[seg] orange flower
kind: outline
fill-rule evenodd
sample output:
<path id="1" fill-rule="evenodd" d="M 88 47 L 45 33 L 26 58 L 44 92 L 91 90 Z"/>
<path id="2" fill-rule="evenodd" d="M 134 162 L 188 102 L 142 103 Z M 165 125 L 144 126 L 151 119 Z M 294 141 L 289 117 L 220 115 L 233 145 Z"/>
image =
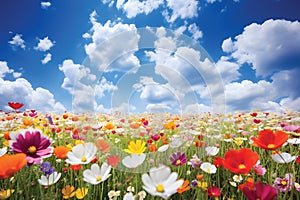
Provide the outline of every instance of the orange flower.
<path id="1" fill-rule="evenodd" d="M 157 148 L 155 144 L 149 144 L 148 146 L 149 152 L 153 152 L 157 151 Z"/>
<path id="2" fill-rule="evenodd" d="M 118 156 L 110 155 L 110 156 L 106 158 L 107 162 L 110 166 L 115 167 L 117 166 L 120 160 L 120 157 Z"/>
<path id="3" fill-rule="evenodd" d="M 169 129 L 174 130 L 176 127 L 175 123 L 173 122 L 175 121 L 170 121 L 172 122 L 168 122 L 167 124 L 164 124 L 164 129 Z"/>
<path id="4" fill-rule="evenodd" d="M 70 165 L 70 168 L 74 171 L 78 171 L 83 167 L 79 164 L 73 164 L 75 165 Z"/>
<path id="5" fill-rule="evenodd" d="M 97 141 L 97 145 L 98 149 L 102 152 L 109 152 L 110 150 L 110 146 L 108 142 L 107 142 L 103 139 L 98 139 Z"/>
<path id="6" fill-rule="evenodd" d="M 12 176 L 25 166 L 27 162 L 26 155 L 27 154 L 21 153 L 17 153 L 19 154 L 11 155 L 6 154 L 0 157 L 0 164 L 1 162 L 0 169 L 0 179 L 4 179 L 8 178 Z"/>
<path id="7" fill-rule="evenodd" d="M 255 189 L 254 188 L 254 182 L 253 178 L 249 177 L 248 177 L 245 182 L 246 183 L 241 184 L 238 186 L 238 190 L 243 190 L 244 187 L 247 187 L 251 190 Z"/>
<path id="8" fill-rule="evenodd" d="M 67 147 L 63 146 L 58 146 L 56 147 L 55 147 L 53 152 L 57 158 L 62 159 L 68 158 L 67 157 L 67 153 L 71 150 Z"/>
<path id="9" fill-rule="evenodd" d="M 185 180 L 183 184 L 182 183 L 182 187 L 181 185 L 177 190 L 178 193 L 181 194 L 186 191 L 190 190 L 189 181 L 187 180 Z"/>
<path id="10" fill-rule="evenodd" d="M 243 148 L 239 150 L 237 150 L 233 149 L 229 151 L 226 152 L 224 158 L 223 163 L 223 167 L 234 173 L 239 174 L 248 174 L 252 168 L 257 162 L 259 159 L 259 155 L 255 152 L 248 148 Z"/>
<path id="11" fill-rule="evenodd" d="M 115 129 L 114 128 L 114 126 L 111 122 L 107 122 L 104 127 L 104 129 L 109 130 Z"/>
<path id="12" fill-rule="evenodd" d="M 71 197 L 75 196 L 74 186 L 67 185 L 66 187 L 62 189 L 63 198 L 66 199 L 73 198 Z"/>
<path id="13" fill-rule="evenodd" d="M 4 137 L 3 135 L 4 139 L 8 140 L 12 139 L 10 137 L 10 132 L 4 132 Z"/>
<path id="14" fill-rule="evenodd" d="M 266 130 L 259 131 L 258 138 L 252 138 L 253 143 L 254 141 L 253 145 L 267 150 L 274 150 L 280 148 L 288 139 L 288 134 L 282 131 L 278 131 L 280 130 L 273 132 L 273 131 L 269 129 L 264 129 Z"/>
<path id="15" fill-rule="evenodd" d="M 26 118 L 22 120 L 24 125 L 25 126 L 29 126 L 33 125 L 33 122 L 29 119 Z"/>
<path id="16" fill-rule="evenodd" d="M 134 129 L 138 129 L 142 124 L 138 122 L 134 123 L 130 123 L 130 128 Z"/>

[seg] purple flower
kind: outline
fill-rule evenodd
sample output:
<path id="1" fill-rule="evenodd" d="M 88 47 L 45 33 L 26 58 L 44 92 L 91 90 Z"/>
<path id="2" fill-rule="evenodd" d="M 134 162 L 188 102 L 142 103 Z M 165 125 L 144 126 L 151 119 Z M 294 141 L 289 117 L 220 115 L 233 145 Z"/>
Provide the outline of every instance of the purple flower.
<path id="1" fill-rule="evenodd" d="M 18 133 L 14 133 L 11 138 L 10 145 L 13 151 L 17 153 L 24 153 L 27 155 L 28 161 L 28 165 L 36 164 L 40 164 L 41 163 L 43 158 L 49 157 L 51 156 L 53 151 L 53 147 L 50 147 L 52 141 L 46 136 L 40 133 L 43 131 L 36 129 L 26 129 Z"/>
<path id="2" fill-rule="evenodd" d="M 242 190 L 243 194 L 245 195 L 248 200 L 258 200 L 256 199 L 265 200 L 271 200 L 275 199 L 278 194 L 277 190 L 273 187 L 270 185 L 266 185 L 258 181 L 255 185 L 254 189 L 252 189 L 248 187 L 244 187 Z"/>
<path id="3" fill-rule="evenodd" d="M 294 184 L 293 178 L 294 180 L 293 174 L 287 173 L 289 174 L 286 174 L 284 178 L 276 178 L 274 182 L 274 187 L 281 192 L 291 191 L 292 190 L 293 182 Z"/>
<path id="4" fill-rule="evenodd" d="M 186 155 L 185 153 L 177 152 L 178 153 L 174 153 L 170 156 L 170 160 L 172 164 L 172 165 L 176 166 L 180 166 L 186 163 L 187 162 Z"/>
<path id="5" fill-rule="evenodd" d="M 40 169 L 45 175 L 49 175 L 53 173 L 54 171 L 55 173 L 55 169 L 51 167 L 51 166 L 50 162 L 45 162 L 41 164 L 41 168 Z"/>
<path id="6" fill-rule="evenodd" d="M 292 132 L 296 131 L 300 129 L 300 126 L 290 125 L 286 125 L 282 128 L 286 131 L 288 131 Z"/>
<path id="7" fill-rule="evenodd" d="M 196 180 L 192 180 L 191 183 L 192 187 L 196 187 L 198 185 L 198 181 Z"/>
<path id="8" fill-rule="evenodd" d="M 200 166 L 202 163 L 202 162 L 198 157 L 196 154 L 192 156 L 192 159 L 190 159 L 190 163 L 194 169 L 195 168 L 200 167 Z"/>
<path id="9" fill-rule="evenodd" d="M 264 175 L 266 172 L 266 168 L 264 168 L 261 164 L 257 163 L 253 168 L 255 173 L 258 175 Z"/>

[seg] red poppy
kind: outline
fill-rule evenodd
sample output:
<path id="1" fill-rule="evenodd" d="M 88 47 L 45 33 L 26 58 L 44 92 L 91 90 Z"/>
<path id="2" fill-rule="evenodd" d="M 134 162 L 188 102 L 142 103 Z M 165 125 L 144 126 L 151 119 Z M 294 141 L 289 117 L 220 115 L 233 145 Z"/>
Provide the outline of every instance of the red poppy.
<path id="1" fill-rule="evenodd" d="M 220 196 L 221 194 L 220 188 L 219 188 L 215 186 L 211 186 L 207 189 L 207 193 L 209 196 L 216 197 Z"/>
<path id="2" fill-rule="evenodd" d="M 216 156 L 214 159 L 213 164 L 218 168 L 223 166 L 223 158 Z"/>
<path id="3" fill-rule="evenodd" d="M 288 139 L 288 134 L 282 131 L 276 130 L 278 131 L 273 132 L 273 131 L 269 129 L 266 129 L 258 132 L 258 138 L 253 137 L 252 140 L 254 142 L 253 145 L 267 150 L 273 150 L 277 149 L 283 145 Z"/>
<path id="4" fill-rule="evenodd" d="M 56 157 L 60 159 L 63 159 L 67 158 L 67 153 L 71 150 L 67 147 L 63 146 L 58 146 L 56 147 L 55 147 L 53 152 Z"/>
<path id="5" fill-rule="evenodd" d="M 0 179 L 4 179 L 8 178 L 12 176 L 25 166 L 27 162 L 26 155 L 27 154 L 21 153 L 17 153 L 19 154 L 11 155 L 6 154 L 0 157 L 0 163 L 2 163 L 0 166 Z M 3 164 L 4 163 L 6 164 Z"/>
<path id="6" fill-rule="evenodd" d="M 74 171 L 78 171 L 83 167 L 79 164 L 74 164 L 76 165 L 70 165 L 70 168 Z"/>
<path id="7" fill-rule="evenodd" d="M 16 102 L 8 102 L 8 105 L 15 110 L 19 109 L 24 106 L 24 104 Z"/>
<path id="8" fill-rule="evenodd" d="M 252 168 L 257 162 L 259 159 L 259 155 L 255 152 L 248 148 L 243 148 L 239 150 L 237 150 L 233 149 L 229 151 L 226 152 L 224 158 L 223 163 L 223 167 L 234 173 L 239 174 L 248 174 Z"/>
<path id="9" fill-rule="evenodd" d="M 102 152 L 109 152 L 110 150 L 110 146 L 108 142 L 107 142 L 103 139 L 98 139 L 97 141 L 97 145 L 98 149 Z"/>
<path id="10" fill-rule="evenodd" d="M 299 155 L 296 159 L 296 161 L 299 165 L 300 163 L 300 157 Z"/>
<path id="11" fill-rule="evenodd" d="M 110 166 L 115 167 L 117 166 L 120 160 L 120 157 L 119 156 L 109 155 L 111 156 L 107 157 L 107 161 Z"/>

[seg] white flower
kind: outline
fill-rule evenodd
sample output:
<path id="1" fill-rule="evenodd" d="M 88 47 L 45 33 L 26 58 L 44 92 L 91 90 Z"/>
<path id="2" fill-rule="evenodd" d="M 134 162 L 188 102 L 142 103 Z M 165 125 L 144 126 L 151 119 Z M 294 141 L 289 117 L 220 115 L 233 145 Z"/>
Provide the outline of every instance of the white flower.
<path id="1" fill-rule="evenodd" d="M 218 154 L 219 150 L 219 148 L 211 146 L 209 146 L 205 148 L 205 152 L 206 151 L 208 156 L 214 156 Z"/>
<path id="2" fill-rule="evenodd" d="M 240 175 L 234 175 L 233 178 L 234 181 L 238 183 L 240 183 L 243 179 L 244 178 Z"/>
<path id="3" fill-rule="evenodd" d="M 109 199 L 113 199 L 116 195 L 116 192 L 113 190 L 112 190 L 108 192 L 108 195 Z"/>
<path id="4" fill-rule="evenodd" d="M 7 147 L 2 147 L 4 148 L 0 148 L 0 157 L 6 154 L 7 152 Z"/>
<path id="5" fill-rule="evenodd" d="M 123 200 L 134 200 L 134 196 L 130 191 L 128 194 L 127 192 L 124 196 Z"/>
<path id="6" fill-rule="evenodd" d="M 296 159 L 296 156 L 291 156 L 291 154 L 284 152 L 283 153 L 279 153 L 272 156 L 272 159 L 277 163 L 289 163 Z"/>
<path id="7" fill-rule="evenodd" d="M 169 145 L 167 144 L 165 145 L 161 145 L 163 146 L 159 147 L 157 151 L 159 152 L 163 152 L 167 150 L 169 147 Z"/>
<path id="8" fill-rule="evenodd" d="M 300 144 L 300 138 L 291 138 L 293 139 L 288 139 L 287 142 L 291 144 Z"/>
<path id="9" fill-rule="evenodd" d="M 67 163 L 75 165 L 76 164 L 87 164 L 91 162 L 95 157 L 97 151 L 97 147 L 92 143 L 86 143 L 84 144 L 79 144 L 73 147 L 71 152 L 68 152 L 67 155 L 68 158 L 66 160 Z"/>
<path id="10" fill-rule="evenodd" d="M 139 199 L 141 200 L 145 198 L 146 196 L 146 192 L 144 191 L 140 191 L 138 194 L 138 195 L 140 198 Z"/>
<path id="11" fill-rule="evenodd" d="M 150 194 L 153 196 L 157 196 L 161 197 L 165 199 L 169 198 L 172 195 L 177 192 L 177 189 L 182 185 L 184 181 L 182 180 L 177 180 L 178 176 L 179 175 L 175 172 L 171 173 L 171 172 L 170 168 L 163 165 L 157 168 L 151 168 L 149 172 L 150 176 L 146 173 L 142 175 L 143 188 Z"/>
<path id="12" fill-rule="evenodd" d="M 112 175 L 110 174 L 109 174 L 111 170 L 111 165 L 110 167 L 107 163 L 103 163 L 101 167 L 101 170 L 98 164 L 93 164 L 91 167 L 91 169 L 88 169 L 84 170 L 83 175 L 84 178 L 83 179 L 84 181 L 89 183 L 93 185 L 99 184 L 99 183 L 104 181 Z"/>
<path id="13" fill-rule="evenodd" d="M 46 176 L 44 175 L 43 174 L 39 180 L 38 178 L 38 182 L 41 184 L 39 185 L 48 186 L 55 184 L 60 179 L 61 175 L 61 173 L 55 172 L 51 174 Z"/>
<path id="14" fill-rule="evenodd" d="M 127 189 L 128 192 L 134 192 L 135 190 L 136 189 L 132 186 L 128 186 Z"/>
<path id="15" fill-rule="evenodd" d="M 182 144 L 182 139 L 180 138 L 173 138 L 173 139 L 170 145 L 171 145 L 172 148 L 177 148 L 181 146 Z"/>
<path id="16" fill-rule="evenodd" d="M 229 181 L 230 185 L 234 186 L 232 187 L 237 187 L 237 183 L 233 181 Z"/>
<path id="17" fill-rule="evenodd" d="M 201 164 L 200 168 L 204 171 L 210 174 L 212 174 L 216 173 L 217 168 L 216 167 L 215 165 L 208 162 L 205 162 Z"/>
<path id="18" fill-rule="evenodd" d="M 146 157 L 146 155 L 144 154 L 132 154 L 130 155 L 125 157 L 122 161 L 123 165 L 128 168 L 135 168 L 143 163 Z"/>

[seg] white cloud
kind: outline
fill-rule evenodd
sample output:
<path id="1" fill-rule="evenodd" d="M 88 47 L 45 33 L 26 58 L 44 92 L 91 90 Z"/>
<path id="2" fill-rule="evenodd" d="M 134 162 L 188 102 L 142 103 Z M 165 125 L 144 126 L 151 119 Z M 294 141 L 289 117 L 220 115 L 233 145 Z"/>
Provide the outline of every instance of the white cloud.
<path id="1" fill-rule="evenodd" d="M 39 87 L 35 89 L 33 89 L 31 84 L 27 80 L 23 78 L 19 78 L 14 81 L 7 81 L 0 78 L 0 93 L 2 97 L 0 99 L 0 105 L 7 105 L 7 102 L 14 101 L 24 103 L 25 107 L 29 109 L 34 109 L 40 112 L 54 112 L 61 113 L 65 111 L 66 109 L 61 103 L 56 101 L 53 94 L 47 90 Z"/>
<path id="2" fill-rule="evenodd" d="M 26 45 L 25 47 L 25 42 L 22 38 L 22 34 L 16 34 L 12 39 L 12 40 L 7 43 L 11 44 L 13 48 L 20 47 L 23 49 L 25 49 Z"/>
<path id="3" fill-rule="evenodd" d="M 246 27 L 244 29 L 243 33 L 235 37 L 233 42 L 231 38 L 224 40 L 222 47 L 225 52 L 231 52 L 231 56 L 237 60 L 239 64 L 247 63 L 251 64 L 256 71 L 256 76 L 266 76 L 271 75 L 275 72 L 285 69 L 291 69 L 299 66 L 300 56 L 300 33 L 300 22 L 296 21 L 293 22 L 285 20 L 271 20 L 266 21 L 262 24 L 253 23 Z"/>
<path id="4" fill-rule="evenodd" d="M 95 86 L 95 93 L 97 97 L 101 98 L 105 96 L 105 92 L 110 92 L 114 91 L 118 89 L 118 87 L 113 84 L 113 83 L 109 81 L 104 77 L 102 77 L 100 83 Z"/>
<path id="5" fill-rule="evenodd" d="M 46 9 L 51 6 L 51 2 L 41 2 L 41 7 L 42 9 Z"/>
<path id="6" fill-rule="evenodd" d="M 48 52 L 42 61 L 41 59 L 42 64 L 47 64 L 50 60 L 51 62 L 52 55 L 49 53 Z"/>
<path id="7" fill-rule="evenodd" d="M 211 107 L 203 104 L 198 104 L 198 103 L 196 104 L 190 104 L 186 106 L 185 107 L 183 111 L 183 113 L 189 114 L 194 113 L 192 114 L 207 112 L 212 112 L 212 111 Z"/>
<path id="8" fill-rule="evenodd" d="M 0 78 L 6 77 L 4 76 L 8 73 L 13 73 L 14 70 L 10 69 L 9 68 L 6 61 L 0 61 Z"/>
<path id="9" fill-rule="evenodd" d="M 195 23 L 192 23 L 194 24 L 190 24 L 188 27 L 188 31 L 192 34 L 193 39 L 198 40 L 198 39 L 203 37 L 203 35 L 202 30 L 201 32 Z"/>
<path id="10" fill-rule="evenodd" d="M 39 39 L 39 42 L 37 46 L 33 48 L 36 50 L 43 51 L 47 51 L 52 47 L 54 46 L 54 42 L 53 42 L 47 37 L 43 38 L 45 39 Z"/>
<path id="11" fill-rule="evenodd" d="M 133 18 L 137 16 L 138 14 L 142 14 L 143 13 L 147 15 L 153 11 L 153 10 L 157 9 L 160 5 L 164 4 L 164 0 L 145 0 L 141 1 L 137 0 L 127 0 L 125 3 L 125 0 L 117 0 L 117 4 L 116 5 L 117 9 L 123 9 L 123 10 L 128 18 Z"/>
<path id="12" fill-rule="evenodd" d="M 218 61 L 216 64 L 216 67 L 217 69 L 220 73 L 222 78 L 223 83 L 226 84 L 227 84 L 236 80 L 240 78 L 239 77 L 242 75 L 238 72 L 238 70 L 240 67 L 240 65 L 234 62 L 229 61 L 228 58 L 229 57 L 222 56 Z"/>
<path id="13" fill-rule="evenodd" d="M 5 61 L 0 61 L 0 78 L 4 78 L 6 74 L 12 74 L 14 78 L 19 78 L 22 74 L 23 73 L 16 72 L 12 69 L 9 68 L 7 62 Z"/>
<path id="14" fill-rule="evenodd" d="M 115 106 L 112 108 L 114 112 L 121 112 L 122 114 L 131 113 L 135 111 L 136 109 L 137 108 L 133 105 L 131 105 L 127 103 L 124 102 L 122 103 L 118 106 Z"/>
<path id="15" fill-rule="evenodd" d="M 94 11 L 90 16 L 90 21 L 92 22 L 93 26 L 91 30 L 92 34 L 92 43 L 90 43 L 85 46 L 85 50 L 92 64 L 93 64 L 97 67 L 99 71 L 127 71 L 133 68 L 141 66 L 138 58 L 134 54 L 133 50 L 138 50 L 138 42 L 140 37 L 134 24 L 123 24 L 120 22 L 112 22 L 109 20 L 104 24 L 98 23 L 94 17 L 98 14 Z M 108 68 L 113 62 L 117 62 L 109 68 Z"/>
<path id="16" fill-rule="evenodd" d="M 172 14 L 170 17 L 168 11 L 165 11 L 163 14 L 165 17 L 167 21 L 172 23 L 178 18 L 184 19 L 196 17 L 198 14 L 197 15 L 198 5 L 198 1 L 196 0 L 167 0 L 167 7 L 171 9 L 172 10 Z"/>

